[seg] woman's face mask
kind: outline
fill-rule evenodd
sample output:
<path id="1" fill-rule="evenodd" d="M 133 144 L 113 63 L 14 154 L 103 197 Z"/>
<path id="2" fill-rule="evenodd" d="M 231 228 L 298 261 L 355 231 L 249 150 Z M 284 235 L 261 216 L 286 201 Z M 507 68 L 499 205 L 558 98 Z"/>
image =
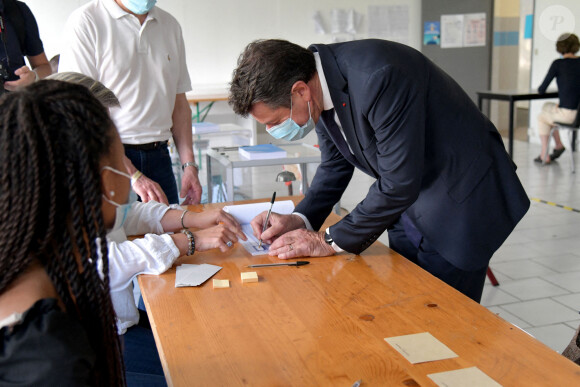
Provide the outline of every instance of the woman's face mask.
<path id="1" fill-rule="evenodd" d="M 110 231 L 114 231 L 122 228 L 127 218 L 128 213 L 131 207 L 131 203 L 125 203 L 121 204 L 114 201 L 108 198 L 103 194 L 103 199 L 109 203 L 116 207 L 116 214 L 115 221 L 113 227 Z M 123 172 L 109 166 L 105 166 L 101 169 L 106 169 L 121 176 L 128 178 L 130 181 L 131 176 Z M 129 200 L 129 196 L 127 195 L 127 201 Z M 114 192 L 111 193 L 114 194 Z"/>

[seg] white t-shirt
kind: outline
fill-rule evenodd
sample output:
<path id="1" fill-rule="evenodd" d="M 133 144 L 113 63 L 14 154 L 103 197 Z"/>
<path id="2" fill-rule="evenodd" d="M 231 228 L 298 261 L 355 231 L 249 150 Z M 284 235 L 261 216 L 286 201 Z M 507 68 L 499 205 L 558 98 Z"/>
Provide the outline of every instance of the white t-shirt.
<path id="1" fill-rule="evenodd" d="M 158 275 L 169 269 L 180 255 L 179 251 L 172 238 L 164 232 L 160 221 L 170 208 L 166 205 L 151 201 L 146 203 L 138 202 L 133 203 L 123 226 L 118 228 L 121 219 L 116 219 L 115 225 L 112 231 L 107 234 L 107 243 L 109 263 L 109 278 L 112 303 L 116 313 L 118 334 L 124 334 L 128 328 L 139 323 L 139 314 L 133 296 L 133 286 L 132 281 L 138 274 L 149 274 Z M 139 238 L 132 241 L 127 241 L 127 235 L 141 235 L 146 234 L 143 238 Z M 101 273 L 102 262 L 98 262 Z"/>
<path id="2" fill-rule="evenodd" d="M 73 12 L 67 21 L 64 31 L 64 42 L 61 52 L 59 67 L 59 72 L 72 71 L 79 72 L 98 80 L 115 93 L 122 106 L 109 110 L 124 144 L 142 144 L 167 140 L 171 137 L 172 117 L 176 95 L 191 90 L 191 84 L 185 60 L 185 49 L 181 28 L 174 17 L 156 6 L 149 12 L 143 26 L 135 16 L 126 12 L 116 4 L 114 0 L 94 0 Z"/>

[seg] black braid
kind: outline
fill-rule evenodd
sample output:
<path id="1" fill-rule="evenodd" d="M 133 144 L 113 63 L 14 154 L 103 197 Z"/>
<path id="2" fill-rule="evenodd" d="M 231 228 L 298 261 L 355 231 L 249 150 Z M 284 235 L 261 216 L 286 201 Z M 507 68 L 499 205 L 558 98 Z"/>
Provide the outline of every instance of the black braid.
<path id="1" fill-rule="evenodd" d="M 0 99 L 0 239 L 0 294 L 35 260 L 41 261 L 68 313 L 78 319 L 85 329 L 96 354 L 97 361 L 93 377 L 96 385 L 105 386 L 125 385 L 121 349 L 115 322 L 115 315 L 110 296 L 106 236 L 101 209 L 101 189 L 99 165 L 101 158 L 108 154 L 115 128 L 105 109 L 84 87 L 56 81 L 40 81 L 20 91 L 7 94 Z M 102 257 L 104 279 L 100 277 L 97 267 L 98 257 Z"/>

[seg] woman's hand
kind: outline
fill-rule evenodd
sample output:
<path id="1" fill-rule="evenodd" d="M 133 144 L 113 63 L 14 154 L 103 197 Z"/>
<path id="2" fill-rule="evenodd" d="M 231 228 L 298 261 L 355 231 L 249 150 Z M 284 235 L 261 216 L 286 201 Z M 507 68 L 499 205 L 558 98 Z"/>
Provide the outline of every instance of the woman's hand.
<path id="1" fill-rule="evenodd" d="M 206 251 L 215 248 L 219 248 L 222 252 L 226 252 L 233 247 L 234 243 L 238 241 L 237 235 L 224 225 L 221 224 L 216 226 L 193 232 L 195 243 L 195 251 Z"/>

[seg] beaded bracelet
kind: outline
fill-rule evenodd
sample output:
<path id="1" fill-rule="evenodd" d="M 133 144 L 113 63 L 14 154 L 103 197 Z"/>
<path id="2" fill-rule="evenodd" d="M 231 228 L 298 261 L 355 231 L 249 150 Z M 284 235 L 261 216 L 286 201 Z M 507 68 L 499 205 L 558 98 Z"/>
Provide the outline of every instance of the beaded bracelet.
<path id="1" fill-rule="evenodd" d="M 184 225 L 184 217 L 187 212 L 189 212 L 189 210 L 184 210 L 182 213 L 181 217 L 180 221 L 181 219 L 181 225 L 183 229 L 184 229 L 188 228 Z"/>
<path id="2" fill-rule="evenodd" d="M 180 231 L 187 236 L 189 243 L 189 247 L 186 255 L 189 256 L 193 255 L 195 251 L 195 242 L 193 233 L 189 230 L 188 229 L 184 229 Z"/>

